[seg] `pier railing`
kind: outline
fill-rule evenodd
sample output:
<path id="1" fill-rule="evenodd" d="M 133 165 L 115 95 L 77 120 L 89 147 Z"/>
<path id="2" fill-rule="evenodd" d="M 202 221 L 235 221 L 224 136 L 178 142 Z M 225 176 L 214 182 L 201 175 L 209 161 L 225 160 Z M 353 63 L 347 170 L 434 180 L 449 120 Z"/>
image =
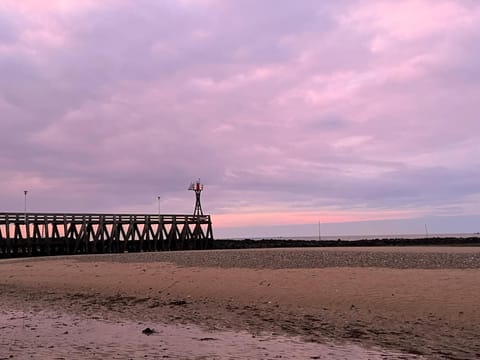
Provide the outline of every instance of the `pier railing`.
<path id="1" fill-rule="evenodd" d="M 202 249 L 212 248 L 213 236 L 211 219 L 210 215 L 147 214 L 114 214 L 62 213 L 0 213 L 0 257 L 8 257 L 46 255 L 75 254 L 126 252 L 173 250 Z"/>

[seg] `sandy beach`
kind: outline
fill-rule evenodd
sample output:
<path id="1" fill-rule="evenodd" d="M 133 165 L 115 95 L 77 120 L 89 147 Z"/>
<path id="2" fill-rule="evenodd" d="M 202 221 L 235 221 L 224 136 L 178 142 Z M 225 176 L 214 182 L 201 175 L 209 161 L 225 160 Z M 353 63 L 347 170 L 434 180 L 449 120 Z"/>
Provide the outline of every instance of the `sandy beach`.
<path id="1" fill-rule="evenodd" d="M 1 260 L 0 265 L 0 299 L 3 308 L 34 313 L 46 310 L 59 314 L 81 315 L 86 318 L 103 318 L 117 321 L 152 322 L 171 324 L 196 324 L 209 331 L 220 330 L 245 331 L 252 335 L 275 334 L 283 336 L 296 336 L 313 343 L 335 342 L 390 349 L 428 359 L 475 359 L 480 357 L 480 306 L 480 247 L 384 247 L 374 248 L 271 249 L 119 254 Z M 15 340 L 3 337 L 0 358 L 21 358 L 21 348 L 9 344 L 7 355 L 4 347 Z"/>

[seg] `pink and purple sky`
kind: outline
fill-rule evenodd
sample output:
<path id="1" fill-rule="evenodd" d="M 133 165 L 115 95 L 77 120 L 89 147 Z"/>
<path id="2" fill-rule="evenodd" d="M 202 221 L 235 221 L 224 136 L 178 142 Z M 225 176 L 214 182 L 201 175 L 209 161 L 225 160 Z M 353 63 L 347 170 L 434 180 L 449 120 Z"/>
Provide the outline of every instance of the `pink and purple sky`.
<path id="1" fill-rule="evenodd" d="M 205 185 L 203 208 L 213 216 L 216 237 L 316 235 L 319 220 L 326 234 L 420 233 L 428 222 L 431 232 L 480 232 L 480 2 L 475 0 L 336 1 L 218 0 L 49 0 L 1 0 L 0 11 L 0 211 L 24 211 L 24 190 L 28 190 L 28 210 L 55 212 L 128 212 L 157 213 L 160 195 L 162 213 L 193 213 L 194 194 L 186 190 L 191 180 L 200 178 Z"/>

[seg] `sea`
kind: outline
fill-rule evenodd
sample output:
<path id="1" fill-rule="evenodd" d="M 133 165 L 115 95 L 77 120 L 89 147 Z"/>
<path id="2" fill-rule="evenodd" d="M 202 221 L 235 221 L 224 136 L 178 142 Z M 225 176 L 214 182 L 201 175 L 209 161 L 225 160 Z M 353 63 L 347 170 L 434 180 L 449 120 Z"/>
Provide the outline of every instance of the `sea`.
<path id="1" fill-rule="evenodd" d="M 263 240 L 267 239 L 278 240 L 306 240 L 310 241 L 314 240 L 327 241 L 334 241 L 338 240 L 347 241 L 365 240 L 382 239 L 409 239 L 432 238 L 465 238 L 480 237 L 480 233 L 435 233 L 425 234 L 427 233 L 419 234 L 384 234 L 362 235 L 333 235 L 301 236 L 276 236 L 268 237 L 270 236 L 256 237 L 248 237 L 248 239 L 257 240 Z M 247 237 L 236 237 L 232 238 L 226 238 L 224 239 L 242 240 L 247 239 Z"/>

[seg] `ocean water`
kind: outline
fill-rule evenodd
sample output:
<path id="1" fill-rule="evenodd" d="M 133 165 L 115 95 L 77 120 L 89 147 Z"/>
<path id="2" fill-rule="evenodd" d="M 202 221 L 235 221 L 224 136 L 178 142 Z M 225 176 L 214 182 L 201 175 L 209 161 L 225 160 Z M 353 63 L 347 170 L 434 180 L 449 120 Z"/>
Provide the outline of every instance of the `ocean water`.
<path id="1" fill-rule="evenodd" d="M 289 240 L 318 240 L 329 241 L 336 240 L 351 241 L 369 239 L 410 239 L 446 237 L 465 238 L 476 237 L 480 237 L 480 233 L 437 233 L 427 234 L 384 234 L 362 235 L 337 235 L 303 236 L 277 236 L 267 237 L 269 236 L 261 237 L 249 237 L 249 239 L 256 240 L 268 239 Z M 236 240 L 241 240 L 246 239 L 243 237 L 241 238 L 233 238 Z"/>

